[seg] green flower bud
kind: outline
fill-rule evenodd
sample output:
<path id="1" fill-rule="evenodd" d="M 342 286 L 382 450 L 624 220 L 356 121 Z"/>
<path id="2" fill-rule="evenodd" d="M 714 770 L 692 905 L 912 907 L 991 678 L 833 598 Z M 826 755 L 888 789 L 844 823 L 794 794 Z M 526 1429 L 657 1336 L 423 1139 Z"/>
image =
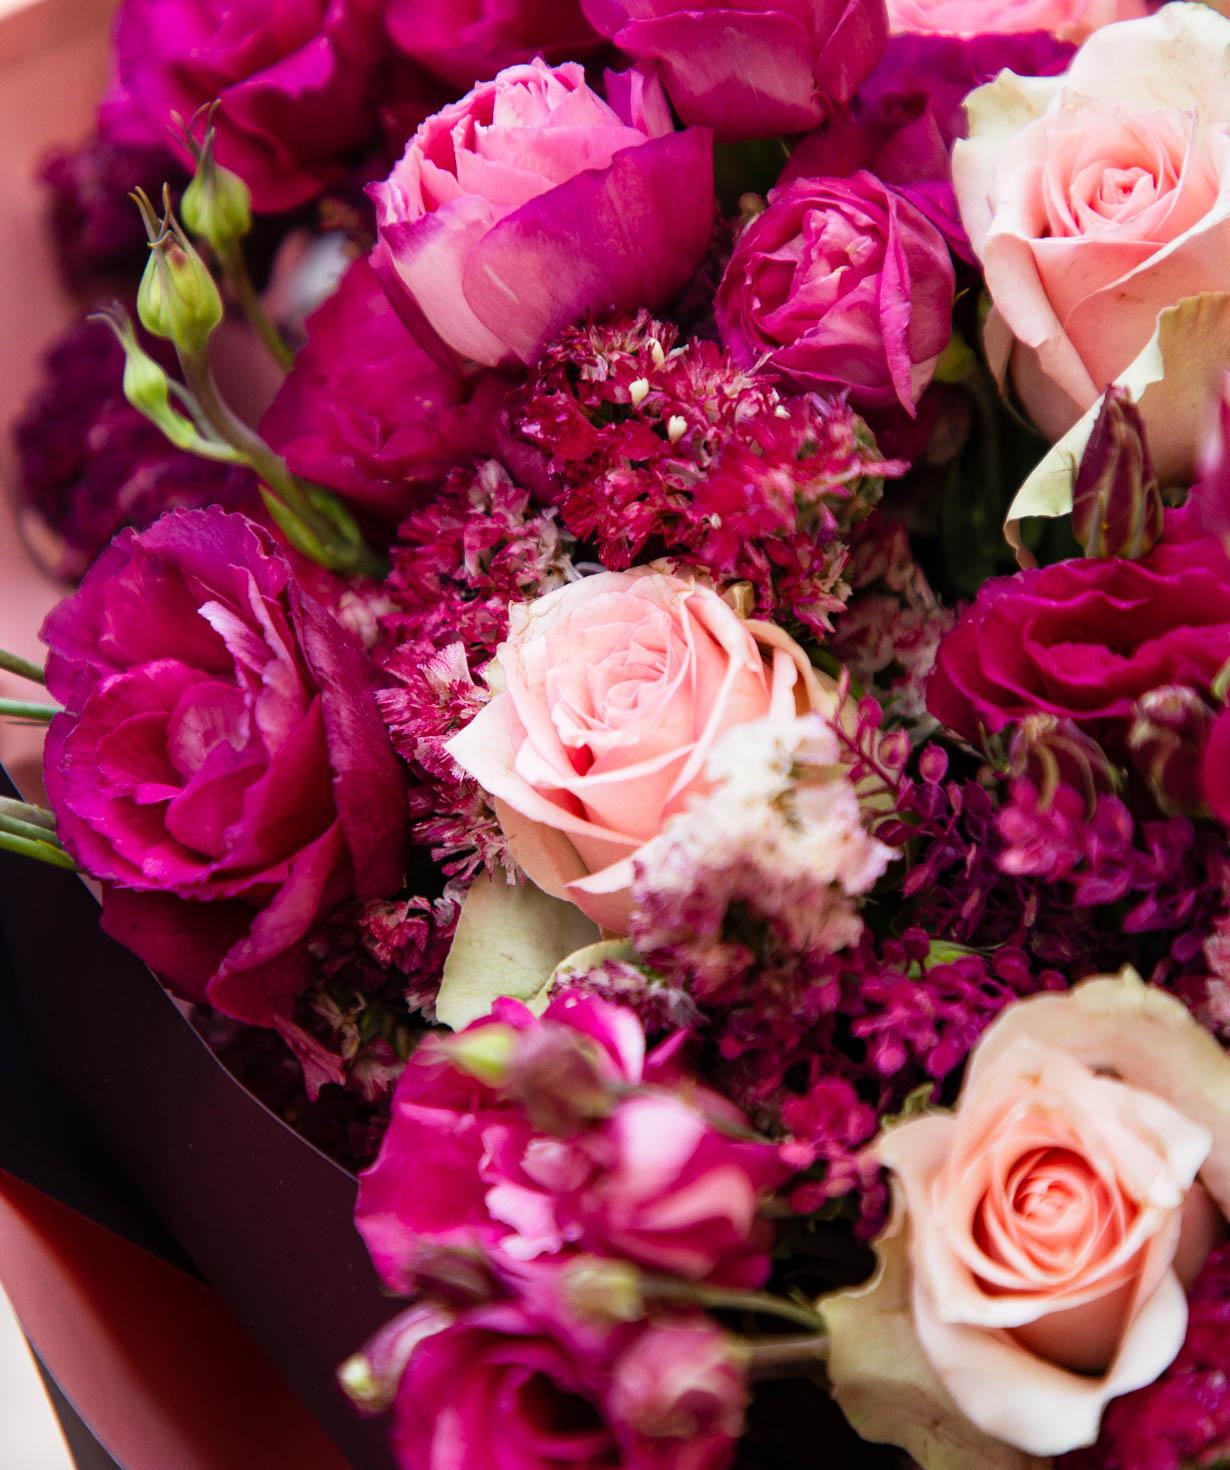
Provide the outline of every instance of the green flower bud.
<path id="1" fill-rule="evenodd" d="M 157 222 L 144 194 L 138 198 L 149 238 L 150 256 L 137 295 L 138 314 L 143 325 L 155 335 L 171 340 L 181 351 L 200 352 L 223 317 L 223 303 L 211 274 L 172 213 L 168 201 L 163 221 Z"/>
<path id="2" fill-rule="evenodd" d="M 215 132 L 212 126 L 207 132 L 198 156 L 194 176 L 183 193 L 180 206 L 183 221 L 192 234 L 207 241 L 216 252 L 223 254 L 249 232 L 252 223 L 251 196 L 247 185 L 237 174 L 217 163 L 213 152 Z"/>

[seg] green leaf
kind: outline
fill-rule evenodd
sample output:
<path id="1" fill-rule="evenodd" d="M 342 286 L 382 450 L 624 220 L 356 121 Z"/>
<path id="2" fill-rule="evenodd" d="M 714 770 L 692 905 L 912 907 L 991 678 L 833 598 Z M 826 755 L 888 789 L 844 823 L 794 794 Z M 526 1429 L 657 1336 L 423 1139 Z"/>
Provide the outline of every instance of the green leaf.
<path id="1" fill-rule="evenodd" d="M 573 905 L 548 895 L 528 881 L 521 884 L 509 883 L 502 872 L 493 877 L 484 873 L 474 880 L 464 900 L 454 940 L 447 959 L 436 1004 L 437 1018 L 456 1031 L 489 1012 L 496 998 L 506 996 L 529 1001 L 543 993 L 558 964 L 601 938 L 597 926 Z"/>

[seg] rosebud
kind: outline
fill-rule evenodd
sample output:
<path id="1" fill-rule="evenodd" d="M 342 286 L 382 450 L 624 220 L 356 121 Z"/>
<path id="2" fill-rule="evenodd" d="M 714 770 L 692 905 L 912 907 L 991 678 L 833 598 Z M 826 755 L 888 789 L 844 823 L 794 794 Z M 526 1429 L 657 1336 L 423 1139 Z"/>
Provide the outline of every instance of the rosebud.
<path id="1" fill-rule="evenodd" d="M 1120 783 L 1119 773 L 1100 744 L 1069 719 L 1040 713 L 1026 716 L 1014 731 L 1008 751 L 1008 775 L 1014 779 L 1028 780 L 1037 791 L 1039 809 L 1049 808 L 1060 783 L 1070 787 L 1083 797 L 1088 815 L 1092 815 L 1099 795 L 1114 793 Z"/>
<path id="2" fill-rule="evenodd" d="M 1112 385 L 1106 392 L 1075 476 L 1071 527 L 1086 556 L 1113 556 L 1138 560 L 1149 552 L 1162 536 L 1163 510 L 1159 484 L 1147 447 L 1143 419 L 1126 389 Z"/>
<path id="3" fill-rule="evenodd" d="M 200 352 L 224 315 L 222 300 L 214 280 L 166 202 L 163 221 L 157 221 L 147 198 L 138 192 L 137 198 L 149 239 L 150 256 L 138 290 L 137 307 L 141 323 L 155 335 L 171 340 L 178 349 L 191 353 Z"/>
<path id="4" fill-rule="evenodd" d="M 1163 685 L 1148 692 L 1136 702 L 1127 741 L 1133 762 L 1163 811 L 1197 814 L 1205 809 L 1202 773 L 1202 754 L 1213 714 L 1199 693 L 1187 685 Z"/>
<path id="5" fill-rule="evenodd" d="M 521 1101 L 534 1128 L 563 1138 L 579 1132 L 591 1120 L 610 1116 L 618 1099 L 609 1063 L 605 1065 L 598 1045 L 569 1026 L 548 1025 L 520 1034 L 509 1072 L 509 1090 Z"/>
<path id="6" fill-rule="evenodd" d="M 394 1318 L 368 1341 L 362 1350 L 344 1362 L 337 1371 L 338 1381 L 357 1409 L 366 1413 L 381 1413 L 391 1408 L 405 1366 L 414 1350 L 424 1339 L 450 1325 L 451 1315 L 431 1305 L 416 1305 Z"/>
<path id="7" fill-rule="evenodd" d="M 1193 491 L 1204 528 L 1230 544 L 1230 371 L 1222 374 L 1219 391 L 1210 405 L 1207 424 L 1199 459 L 1200 481 Z"/>
<path id="8" fill-rule="evenodd" d="M 184 223 L 194 236 L 205 239 L 221 257 L 249 232 L 252 223 L 251 196 L 247 185 L 236 173 L 218 164 L 214 156 L 215 130 L 210 126 L 197 156 L 195 172 L 181 198 L 180 209 Z"/>
<path id="9" fill-rule="evenodd" d="M 607 1404 L 613 1421 L 649 1438 L 681 1440 L 695 1446 L 696 1441 L 738 1439 L 748 1396 L 746 1377 L 747 1358 L 737 1342 L 709 1319 L 699 1315 L 649 1324 L 615 1364 Z M 716 1455 L 704 1463 L 718 1463 Z"/>

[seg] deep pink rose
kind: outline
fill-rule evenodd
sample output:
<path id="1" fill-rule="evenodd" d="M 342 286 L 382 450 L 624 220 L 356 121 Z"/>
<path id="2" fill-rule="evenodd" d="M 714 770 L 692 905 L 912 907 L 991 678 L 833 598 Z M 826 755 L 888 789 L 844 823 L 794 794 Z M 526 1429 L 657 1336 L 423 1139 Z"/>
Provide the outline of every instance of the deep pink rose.
<path id="1" fill-rule="evenodd" d="M 608 78 L 609 103 L 587 87 L 581 66 L 571 63 L 553 69 L 538 61 L 509 68 L 422 124 L 387 181 L 373 188 L 379 232 L 375 263 L 397 307 L 412 321 L 420 314 L 461 357 L 492 366 L 509 357 L 530 363 L 556 332 L 589 311 L 600 313 L 665 305 L 686 284 L 708 250 L 713 216 L 711 136 L 704 128 L 675 132 L 659 85 L 636 74 Z"/>
<path id="2" fill-rule="evenodd" d="M 940 32 L 965 36 L 993 33 L 1047 31 L 1064 40 L 1082 40 L 1096 29 L 1111 22 L 1141 17 L 1149 12 L 1145 0 L 888 0 L 889 21 L 894 32 Z"/>
<path id="3" fill-rule="evenodd" d="M 423 498 L 423 487 L 443 478 L 473 430 L 462 403 L 461 378 L 425 351 L 394 310 L 367 259 L 351 265 L 334 294 L 307 320 L 307 340 L 261 425 L 262 433 L 283 455 L 294 472 L 334 490 L 393 527 Z"/>
<path id="4" fill-rule="evenodd" d="M 172 136 L 173 112 L 187 121 L 202 106 L 218 98 L 216 154 L 220 163 L 236 171 L 249 185 L 257 211 L 283 211 L 309 200 L 340 175 L 347 161 L 375 139 L 377 71 L 387 49 L 375 0 L 230 0 L 125 0 L 117 17 L 114 43 L 115 75 L 102 107 L 101 122 L 108 135 L 123 141 L 165 145 Z"/>
<path id="5" fill-rule="evenodd" d="M 467 89 L 479 80 L 487 80 L 506 67 L 528 63 L 540 55 L 550 62 L 579 61 L 602 43 L 584 17 L 578 0 L 437 0 L 388 0 L 384 7 L 386 22 L 392 42 L 405 54 L 459 89 Z"/>
<path id="6" fill-rule="evenodd" d="M 882 0 L 757 0 L 753 3 L 709 3 L 699 0 L 582 0 L 587 15 L 597 30 L 638 61 L 658 63 L 670 100 L 685 123 L 711 126 L 719 140 L 731 142 L 811 129 L 849 100 L 880 59 L 888 35 Z"/>
<path id="7" fill-rule="evenodd" d="M 900 404 L 911 415 L 950 336 L 955 276 L 945 239 L 913 202 L 865 170 L 844 178 L 802 178 L 770 193 L 768 207 L 740 236 L 717 293 L 716 306 L 721 338 L 739 364 L 749 367 L 764 357 L 791 387 L 804 391 L 850 388 L 851 402 L 866 409 Z"/>
<path id="8" fill-rule="evenodd" d="M 539 1022 L 518 1001 L 500 1001 L 494 1013 L 449 1040 L 419 1047 L 398 1081 L 390 1123 L 376 1161 L 361 1177 L 355 1221 L 389 1289 L 407 1292 L 432 1275 L 442 1251 L 483 1252 L 498 1270 L 514 1273 L 528 1262 L 551 1262 L 579 1251 L 621 1257 L 680 1276 L 748 1287 L 759 1285 L 767 1273 L 771 1230 L 758 1215 L 759 1203 L 786 1177 L 773 1146 L 730 1137 L 727 1129 L 746 1120 L 731 1104 L 688 1079 L 677 1081 L 668 1052 L 645 1058 L 643 1032 L 633 1013 L 589 998 L 567 995 L 554 1001 Z M 530 1045 L 554 1034 L 559 1043 L 580 1041 L 598 1095 L 587 1118 L 547 1131 L 547 1120 L 530 1116 L 539 1088 L 517 1089 L 519 1040 Z M 495 1082 L 480 1081 L 462 1064 L 470 1044 L 487 1050 L 496 1039 L 510 1053 L 509 1073 Z"/>
<path id="9" fill-rule="evenodd" d="M 1068 717 L 1115 744 L 1123 739 L 1137 699 L 1159 686 L 1184 685 L 1205 693 L 1230 654 L 1230 563 L 1218 539 L 1203 533 L 1192 506 L 1167 513 L 1164 539 L 1142 559 L 1080 558 L 987 581 L 940 648 L 927 691 L 928 709 L 947 726 L 972 741 L 1038 711 Z"/>
<path id="10" fill-rule="evenodd" d="M 1224 1228 L 1223 1214 L 1230 1205 L 1230 1058 L 1180 1002 L 1127 971 L 1089 981 L 1066 993 L 1030 997 L 1008 1008 L 973 1051 L 956 1109 L 912 1119 L 884 1133 L 874 1155 L 893 1170 L 901 1187 L 892 1235 L 907 1223 L 911 1317 L 898 1330 L 900 1362 L 911 1360 L 911 1334 L 961 1413 L 988 1434 L 1033 1455 L 1052 1456 L 1094 1442 L 1106 1402 L 1155 1380 L 1181 1349 L 1187 1322 L 1186 1290 Z M 888 1390 L 908 1402 L 899 1377 Z"/>
<path id="11" fill-rule="evenodd" d="M 716 741 L 728 730 L 777 713 L 832 712 L 832 686 L 814 672 L 805 652 L 782 630 L 763 621 L 744 622 L 715 591 L 680 577 L 640 568 L 585 577 L 532 602 L 511 606 L 508 638 L 496 652 L 501 690 L 445 747 L 491 796 L 514 858 L 538 887 L 574 903 L 605 930 L 627 932 L 631 911 L 635 859 L 671 818 L 710 788 L 705 765 Z"/>
<path id="12" fill-rule="evenodd" d="M 394 1406 L 393 1449 L 403 1470 L 571 1470 L 726 1470 L 741 1430 L 746 1389 L 744 1371 L 733 1342 L 701 1313 L 684 1313 L 615 1330 L 598 1350 L 582 1354 L 519 1303 L 498 1303 L 470 1310 L 417 1342 L 405 1366 Z"/>
<path id="13" fill-rule="evenodd" d="M 124 532 L 100 555 L 75 594 L 52 610 L 40 634 L 49 647 L 46 686 L 66 708 L 49 726 L 44 773 L 59 835 L 83 869 L 104 882 L 104 928 L 138 954 L 183 995 L 255 1024 L 275 1024 L 310 974 L 304 936 L 327 909 L 352 896 L 375 898 L 396 892 L 403 876 L 407 818 L 402 776 L 374 702 L 372 667 L 355 639 L 296 585 L 288 564 L 266 533 L 242 516 L 212 510 L 171 512 L 142 533 Z"/>

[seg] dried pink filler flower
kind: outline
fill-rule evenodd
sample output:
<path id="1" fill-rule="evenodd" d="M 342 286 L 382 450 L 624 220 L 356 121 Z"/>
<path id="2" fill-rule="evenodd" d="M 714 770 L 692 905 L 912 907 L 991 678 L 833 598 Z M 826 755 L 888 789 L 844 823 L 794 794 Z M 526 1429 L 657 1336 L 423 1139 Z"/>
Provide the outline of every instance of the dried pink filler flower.
<path id="1" fill-rule="evenodd" d="M 677 329 L 642 312 L 635 317 L 568 329 L 548 349 L 527 386 L 510 406 L 515 431 L 542 449 L 562 487 L 560 505 L 564 525 L 580 539 L 592 542 L 604 566 L 618 571 L 659 554 L 703 570 L 721 584 L 746 580 L 753 587 L 753 615 L 823 634 L 848 593 L 841 577 L 847 558 L 844 536 L 879 497 L 883 478 L 903 473 L 905 465 L 880 457 L 864 424 L 840 398 L 784 397 L 768 382 L 736 368 L 715 343 L 694 339 L 679 343 Z"/>
<path id="2" fill-rule="evenodd" d="M 856 790 L 840 771 L 838 738 L 823 719 L 815 715 L 785 720 L 764 720 L 731 729 L 714 749 L 705 772 L 714 785 L 712 792 L 691 802 L 639 856 L 633 888 L 632 941 L 652 966 L 666 950 L 673 966 L 688 970 L 694 994 L 703 1001 L 718 1001 L 767 950 L 823 955 L 855 943 L 863 930 L 853 897 L 868 891 L 884 872 L 894 852 L 865 831 Z"/>
<path id="3" fill-rule="evenodd" d="M 392 567 L 384 588 L 394 607 L 379 619 L 385 672 L 397 682 L 376 696 L 396 750 L 411 764 L 420 781 L 409 792 L 415 839 L 429 847 L 448 875 L 470 876 L 480 867 L 506 861 L 506 843 L 484 793 L 443 748 L 446 741 L 474 718 L 489 696 L 476 678 L 507 633 L 509 604 L 535 598 L 562 584 L 570 570 L 568 552 L 572 539 L 561 533 L 553 511 L 533 508 L 528 492 L 515 485 L 497 463 L 455 470 L 433 503 L 405 517 L 391 554 Z"/>

